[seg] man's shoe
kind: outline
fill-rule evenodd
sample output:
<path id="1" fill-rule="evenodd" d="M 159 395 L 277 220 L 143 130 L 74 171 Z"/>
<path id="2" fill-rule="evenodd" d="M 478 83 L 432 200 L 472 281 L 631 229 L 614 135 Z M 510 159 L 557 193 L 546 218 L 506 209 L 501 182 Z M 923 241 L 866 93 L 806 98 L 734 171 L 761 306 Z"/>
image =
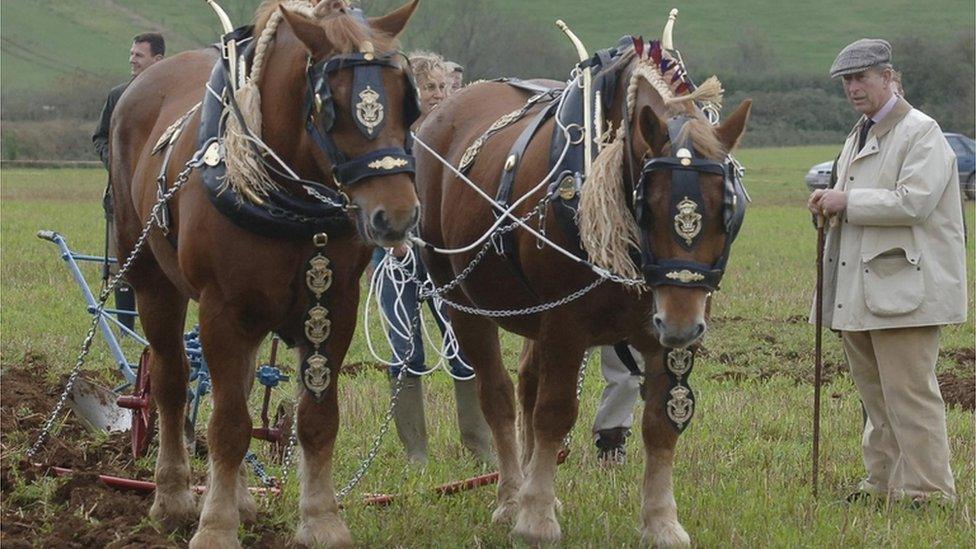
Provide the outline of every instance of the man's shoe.
<path id="1" fill-rule="evenodd" d="M 953 506 L 953 502 L 945 497 L 933 496 L 914 496 L 909 500 L 908 505 L 909 509 L 916 511 L 924 511 L 930 509 L 944 510 L 949 509 Z"/>
<path id="2" fill-rule="evenodd" d="M 857 504 L 875 502 L 879 500 L 879 496 L 866 491 L 858 489 L 846 496 L 845 501 L 848 504 Z"/>
<path id="3" fill-rule="evenodd" d="M 598 431 L 595 442 L 598 449 L 597 459 L 600 467 L 608 468 L 621 466 L 626 463 L 626 450 L 625 448 L 626 440 L 630 435 L 630 429 L 623 427 L 608 429 Z"/>

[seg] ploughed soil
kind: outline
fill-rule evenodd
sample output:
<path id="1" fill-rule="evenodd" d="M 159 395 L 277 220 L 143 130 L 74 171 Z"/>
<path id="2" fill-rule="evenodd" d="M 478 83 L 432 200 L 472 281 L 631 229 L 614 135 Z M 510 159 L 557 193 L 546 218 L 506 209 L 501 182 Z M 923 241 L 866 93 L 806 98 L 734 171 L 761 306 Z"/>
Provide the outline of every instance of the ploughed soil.
<path id="1" fill-rule="evenodd" d="M 98 478 L 99 474 L 146 480 L 152 480 L 151 459 L 134 461 L 131 455 L 129 432 L 99 435 L 88 432 L 72 414 L 65 412 L 53 432 L 33 461 L 43 466 L 28 466 L 23 460 L 27 449 L 40 431 L 47 416 L 57 403 L 63 384 L 53 385 L 43 380 L 44 365 L 35 357 L 27 356 L 21 365 L 4 364 L 0 373 L 0 434 L 0 483 L 2 487 L 0 510 L 0 544 L 4 549 L 26 547 L 86 548 L 95 547 L 185 547 L 196 525 L 188 526 L 174 533 L 157 531 L 148 517 L 153 494 L 119 490 L 105 486 Z M 291 532 L 261 525 L 271 522 L 259 512 L 258 523 L 249 529 L 244 539 L 246 545 L 253 547 L 285 547 Z M 74 469 L 75 475 L 53 482 L 39 482 L 44 476 L 53 475 L 50 465 Z M 201 484 L 204 476 L 200 475 L 193 482 Z"/>
<path id="2" fill-rule="evenodd" d="M 26 450 L 40 431 L 47 416 L 57 403 L 65 380 L 55 385 L 46 382 L 40 373 L 48 370 L 42 357 L 27 355 L 20 364 L 4 364 L 0 369 L 0 470 L 0 543 L 4 548 L 37 547 L 85 548 L 92 547 L 183 547 L 192 535 L 194 524 L 174 533 L 157 531 L 147 517 L 153 495 L 110 488 L 99 482 L 98 473 L 147 481 L 152 479 L 151 460 L 134 461 L 131 456 L 129 433 L 118 433 L 108 436 L 89 433 L 72 414 L 62 414 L 53 432 L 34 459 L 40 466 L 28 466 L 23 460 Z M 955 366 L 937 375 L 947 405 L 972 411 L 976 406 L 976 352 L 971 349 L 950 349 L 942 352 Z M 247 529 L 244 544 L 251 547 L 285 547 L 291 537 L 287 528 L 259 512 L 257 524 Z M 733 368 L 713 377 L 732 381 L 740 381 L 755 376 L 735 370 L 732 357 L 719 356 L 718 361 Z M 68 467 L 76 471 L 75 475 L 50 483 L 39 482 L 44 475 L 51 475 L 50 466 Z M 346 365 L 341 372 L 355 377 L 365 370 L 384 367 L 370 362 Z M 825 379 L 846 374 L 846 365 L 825 364 Z M 812 376 L 794 374 L 798 383 L 812 382 Z M 205 451 L 205 441 L 197 444 L 199 454 Z M 199 473 L 194 482 L 201 484 L 204 476 Z M 780 371 L 761 376 L 783 375 Z"/>

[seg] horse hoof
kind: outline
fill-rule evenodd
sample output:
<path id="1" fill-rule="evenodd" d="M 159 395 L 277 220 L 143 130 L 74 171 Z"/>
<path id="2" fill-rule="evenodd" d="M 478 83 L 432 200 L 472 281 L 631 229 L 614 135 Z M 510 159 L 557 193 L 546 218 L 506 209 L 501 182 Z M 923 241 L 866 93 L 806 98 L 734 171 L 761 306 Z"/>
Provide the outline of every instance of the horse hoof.
<path id="1" fill-rule="evenodd" d="M 159 523 L 165 530 L 174 530 L 180 527 L 194 523 L 198 519 L 197 507 L 193 496 L 188 489 L 174 494 L 167 494 L 157 491 L 149 514 L 151 519 Z"/>
<path id="2" fill-rule="evenodd" d="M 189 549 L 237 549 L 242 547 L 238 539 L 236 530 L 232 531 L 202 530 L 198 530 L 191 539 L 189 545 Z"/>
<path id="3" fill-rule="evenodd" d="M 553 544 L 559 541 L 561 537 L 561 529 L 554 512 L 554 506 L 549 505 L 547 508 L 534 510 L 523 507 L 519 512 L 517 521 L 512 533 L 523 540 L 531 546 Z"/>
<path id="4" fill-rule="evenodd" d="M 353 546 L 352 537 L 344 521 L 336 515 L 329 516 L 301 521 L 295 535 L 295 543 L 302 547 L 330 547 L 343 548 Z"/>
<path id="5" fill-rule="evenodd" d="M 681 548 L 690 547 L 691 543 L 690 537 L 685 530 L 677 520 L 651 520 L 644 529 L 642 534 L 642 538 L 645 544 L 651 547 L 660 548 Z"/>
<path id="6" fill-rule="evenodd" d="M 498 505 L 492 514 L 492 522 L 497 523 L 510 522 L 514 520 L 518 510 L 517 500 L 513 498 L 500 503 Z"/>

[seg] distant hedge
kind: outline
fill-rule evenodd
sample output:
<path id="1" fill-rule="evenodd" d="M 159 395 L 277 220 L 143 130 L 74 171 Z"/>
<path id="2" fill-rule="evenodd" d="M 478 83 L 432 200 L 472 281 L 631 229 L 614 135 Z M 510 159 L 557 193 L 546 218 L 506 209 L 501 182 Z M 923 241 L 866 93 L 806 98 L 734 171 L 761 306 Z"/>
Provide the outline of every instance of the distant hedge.
<path id="1" fill-rule="evenodd" d="M 747 97 L 753 99 L 753 112 L 743 144 L 747 146 L 777 146 L 840 143 L 858 118 L 843 96 L 840 82 L 829 79 L 826 73 L 800 74 L 777 58 L 773 49 L 755 33 L 746 33 L 712 58 L 686 59 L 690 73 L 698 82 L 715 73 L 726 88 L 725 107 L 727 113 Z M 435 50 L 465 66 L 467 80 L 505 76 L 538 77 L 565 79 L 574 63 L 564 40 L 557 32 L 538 32 L 529 22 L 504 20 L 506 16 L 479 3 L 449 3 L 435 15 L 418 13 L 412 38 L 404 47 Z M 59 82 L 54 90 L 4 93 L 0 102 L 0 156 L 5 160 L 94 160 L 90 137 L 108 89 L 117 83 L 111 77 L 99 78 L 78 75 Z M 937 120 L 944 130 L 973 135 L 976 116 L 974 31 L 953 37 L 903 36 L 893 41 L 895 67 L 902 71 L 907 100 Z M 375 4 L 370 11 L 379 12 L 399 0 L 364 0 L 363 4 Z"/>

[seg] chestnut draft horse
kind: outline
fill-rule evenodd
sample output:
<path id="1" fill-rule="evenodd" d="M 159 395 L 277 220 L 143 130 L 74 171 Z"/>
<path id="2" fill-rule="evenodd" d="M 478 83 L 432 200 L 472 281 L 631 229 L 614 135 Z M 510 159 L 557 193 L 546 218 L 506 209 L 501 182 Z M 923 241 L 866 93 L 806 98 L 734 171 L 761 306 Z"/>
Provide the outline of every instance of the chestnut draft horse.
<path id="1" fill-rule="evenodd" d="M 526 105 L 527 93 L 510 82 L 485 82 L 466 87 L 436 109 L 417 134 L 418 192 L 422 207 L 421 234 L 427 245 L 422 256 L 436 285 L 446 285 L 471 265 L 477 251 L 448 254 L 478 240 L 503 214 L 431 153 L 427 146 L 456 167 L 470 165 L 467 175 L 485 194 L 497 197 L 500 178 L 517 169 L 510 197 L 499 201 L 511 205 L 535 187 L 535 194 L 515 206 L 513 213 L 538 233 L 519 227 L 505 246 L 507 258 L 490 251 L 458 285 L 443 293 L 461 349 L 476 370 L 481 406 L 492 431 L 498 455 L 500 476 L 494 520 L 514 519 L 514 533 L 531 543 L 550 542 L 561 538 L 554 487 L 557 454 L 577 415 L 576 384 L 581 361 L 587 348 L 626 341 L 640 352 L 645 362 L 643 433 L 646 461 L 643 485 L 642 534 L 648 544 L 668 546 L 691 543 L 679 521 L 671 484 L 676 438 L 688 419 L 690 390 L 685 386 L 692 348 L 705 331 L 706 300 L 721 278 L 732 240 L 741 224 L 746 199 L 729 153 L 745 129 L 751 103 L 745 101 L 721 126 L 711 126 L 696 103 L 720 100 L 721 88 L 714 76 L 697 89 L 688 79 L 679 58 L 656 42 L 628 38 L 588 62 L 595 67 L 594 87 L 603 90 L 603 111 L 617 139 L 606 133 L 588 181 L 582 187 L 558 174 L 549 189 L 536 185 L 551 175 L 554 126 L 567 105 L 542 124 L 521 152 L 516 142 L 546 106 L 545 99 L 537 101 L 519 122 L 506 126 L 499 118 Z M 525 337 L 517 386 L 521 410 L 517 417 L 513 385 L 502 364 L 497 327 Z M 577 230 L 590 263 L 572 261 L 540 241 L 539 233 L 564 249 L 573 250 L 579 240 L 558 220 L 558 207 L 580 195 Z M 629 277 L 633 286 L 606 281 L 574 301 L 540 312 L 510 316 L 508 311 L 557 302 L 596 281 L 594 266 Z M 488 131 L 472 164 L 467 149 Z M 518 416 L 522 454 L 518 454 L 516 424 Z M 542 217 L 531 215 L 542 199 Z M 578 124 L 570 142 L 580 142 Z"/>
<path id="2" fill-rule="evenodd" d="M 253 520 L 257 511 L 243 480 L 242 460 L 249 445 L 252 424 L 247 407 L 258 348 L 270 330 L 295 343 L 302 366 L 297 426 L 300 455 L 301 496 L 296 541 L 302 545 L 350 545 L 352 537 L 339 514 L 330 467 L 338 428 L 337 373 L 353 336 L 359 297 L 359 280 L 374 245 L 391 246 L 402 242 L 419 217 L 408 131 L 417 114 L 416 92 L 407 62 L 396 50 L 396 39 L 417 6 L 416 0 L 384 16 L 367 19 L 340 0 L 265 1 L 256 13 L 253 50 L 242 55 L 251 71 L 250 93 L 258 108 L 242 118 L 263 120 L 243 148 L 262 140 L 266 148 L 250 157 L 275 167 L 250 172 L 265 177 L 265 186 L 248 188 L 241 181 L 222 177 L 219 192 L 208 186 L 206 169 L 213 168 L 225 147 L 199 148 L 203 161 L 168 204 L 168 232 L 153 230 L 127 276 L 136 291 L 141 323 L 151 346 L 152 393 L 159 411 L 160 443 L 155 473 L 157 488 L 149 516 L 171 526 L 196 518 L 197 510 L 190 489 L 190 468 L 182 433 L 188 373 L 181 336 L 189 299 L 199 300 L 200 335 L 213 383 L 213 411 L 208 428 L 210 484 L 190 547 L 236 547 L 239 520 Z M 169 164 L 151 150 L 164 132 L 206 95 L 219 96 L 222 88 L 205 93 L 205 83 L 223 67 L 216 48 L 182 53 L 154 65 L 131 83 L 114 112 L 111 141 L 111 175 L 118 232 L 118 258 L 129 257 L 157 199 L 159 171 L 171 186 L 197 149 L 198 127 L 208 125 L 207 102 L 187 120 L 172 145 Z M 327 224 L 317 217 L 315 207 L 342 202 Z M 259 228 L 247 227 L 245 210 L 264 224 Z M 221 121 L 237 121 L 242 112 L 231 112 Z M 232 107 L 246 110 L 243 94 Z"/>

